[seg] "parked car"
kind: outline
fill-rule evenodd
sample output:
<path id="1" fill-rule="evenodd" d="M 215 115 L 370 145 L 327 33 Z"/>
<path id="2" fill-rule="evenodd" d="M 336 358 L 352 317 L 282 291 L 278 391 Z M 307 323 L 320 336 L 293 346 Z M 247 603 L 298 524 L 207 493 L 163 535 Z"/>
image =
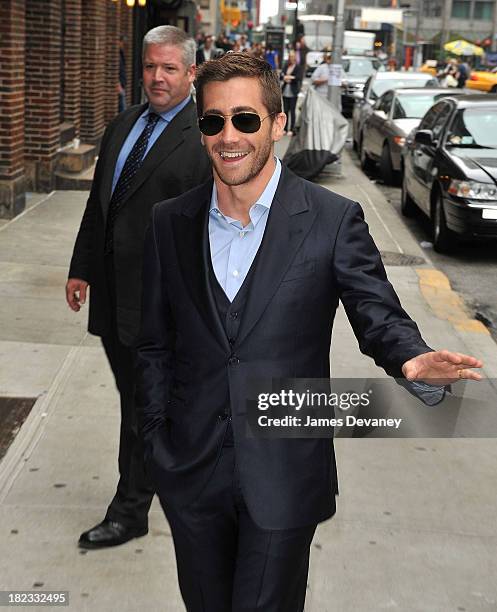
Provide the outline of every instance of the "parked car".
<path id="1" fill-rule="evenodd" d="M 361 56 L 347 55 L 342 57 L 342 92 L 341 97 L 342 113 L 346 116 L 350 116 L 354 105 L 356 92 L 362 92 L 367 79 L 376 71 L 385 71 L 385 67 L 380 60 L 374 57 L 366 56 Z"/>
<path id="2" fill-rule="evenodd" d="M 472 71 L 468 79 L 466 80 L 465 87 L 469 89 L 482 91 L 486 92 L 497 93 L 497 67 L 487 69 L 485 70 Z"/>
<path id="3" fill-rule="evenodd" d="M 419 125 L 408 137 L 402 153 L 403 178 L 401 211 L 408 217 L 418 207 L 431 218 L 434 248 L 440 252 L 449 252 L 456 243 L 458 237 L 472 238 L 497 237 L 497 95 L 479 95 L 470 94 L 442 99 L 426 113 Z"/>
<path id="4" fill-rule="evenodd" d="M 422 89 L 418 88 L 401 88 L 385 92 L 375 103 L 371 114 L 366 118 L 363 128 L 360 154 L 362 169 L 367 170 L 378 162 L 383 180 L 389 184 L 395 183 L 401 167 L 401 152 L 406 140 L 406 136 L 417 126 L 429 108 L 441 98 L 456 95 L 463 95 L 461 90 L 433 88 Z"/>
<path id="5" fill-rule="evenodd" d="M 438 87 L 438 80 L 428 73 L 392 71 L 390 72 L 376 72 L 369 77 L 365 84 L 364 91 L 355 93 L 355 103 L 353 108 L 352 121 L 352 132 L 354 148 L 360 150 L 362 138 L 362 128 L 367 117 L 371 114 L 373 105 L 380 96 L 388 90 L 403 87 Z"/>

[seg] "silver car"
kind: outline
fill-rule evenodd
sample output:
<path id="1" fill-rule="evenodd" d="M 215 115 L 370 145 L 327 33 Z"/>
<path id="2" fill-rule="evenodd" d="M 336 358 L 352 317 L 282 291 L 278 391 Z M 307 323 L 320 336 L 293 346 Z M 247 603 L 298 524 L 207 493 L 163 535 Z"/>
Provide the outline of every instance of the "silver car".
<path id="1" fill-rule="evenodd" d="M 373 106 L 380 96 L 387 91 L 401 87 L 417 88 L 420 87 L 437 87 L 438 83 L 437 79 L 427 73 L 393 71 L 391 72 L 375 72 L 366 82 L 363 92 L 357 92 L 355 95 L 356 101 L 354 105 L 352 117 L 352 132 L 355 149 L 360 151 L 362 139 L 362 131 L 366 118 L 371 114 Z"/>
<path id="2" fill-rule="evenodd" d="M 360 155 L 362 169 L 367 170 L 377 161 L 380 166 L 380 173 L 384 181 L 389 184 L 395 183 L 401 168 L 401 152 L 408 134 L 419 125 L 420 121 L 429 108 L 443 97 L 460 95 L 463 90 L 434 88 L 414 89 L 407 88 L 386 91 L 377 101 L 363 125 Z"/>

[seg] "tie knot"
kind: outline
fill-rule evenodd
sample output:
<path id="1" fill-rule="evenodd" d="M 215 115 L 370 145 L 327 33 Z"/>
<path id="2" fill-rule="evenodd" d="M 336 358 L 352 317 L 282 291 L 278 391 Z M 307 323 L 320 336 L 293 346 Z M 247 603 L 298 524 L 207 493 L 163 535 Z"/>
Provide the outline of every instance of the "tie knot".
<path id="1" fill-rule="evenodd" d="M 147 126 L 151 126 L 156 124 L 159 119 L 159 115 L 153 112 L 149 112 L 147 119 Z"/>

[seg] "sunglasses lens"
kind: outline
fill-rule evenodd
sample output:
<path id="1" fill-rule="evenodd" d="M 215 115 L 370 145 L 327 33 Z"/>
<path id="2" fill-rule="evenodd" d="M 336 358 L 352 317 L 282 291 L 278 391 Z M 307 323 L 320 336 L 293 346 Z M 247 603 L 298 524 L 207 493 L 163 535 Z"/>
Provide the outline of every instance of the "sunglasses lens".
<path id="1" fill-rule="evenodd" d="M 235 128 L 239 131 L 243 133 L 254 133 L 259 130 L 261 126 L 261 122 L 260 118 L 257 114 L 253 113 L 238 113 L 232 116 L 232 122 Z"/>
<path id="2" fill-rule="evenodd" d="M 218 134 L 223 129 L 225 120 L 222 116 L 216 115 L 206 115 L 199 120 L 199 129 L 204 135 L 211 136 Z"/>

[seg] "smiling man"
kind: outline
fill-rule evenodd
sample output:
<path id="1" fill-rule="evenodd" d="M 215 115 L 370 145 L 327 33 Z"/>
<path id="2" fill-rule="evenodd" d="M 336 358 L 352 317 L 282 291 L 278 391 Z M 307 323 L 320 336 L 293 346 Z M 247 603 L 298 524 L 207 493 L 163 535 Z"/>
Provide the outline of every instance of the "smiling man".
<path id="1" fill-rule="evenodd" d="M 108 126 L 103 136 L 91 191 L 76 240 L 66 288 L 66 299 L 71 309 L 78 313 L 90 286 L 89 332 L 100 336 L 120 394 L 121 420 L 119 451 L 119 481 L 116 492 L 103 521 L 81 535 L 79 545 L 85 548 L 100 548 L 117 545 L 148 532 L 148 511 L 154 494 L 144 474 L 142 450 L 138 440 L 134 399 L 133 345 L 139 328 L 143 242 L 151 208 L 156 201 L 178 195 L 205 181 L 211 174 L 208 159 L 200 142 L 195 109 L 190 93 L 195 74 L 195 43 L 183 31 L 171 26 L 162 26 L 147 32 L 143 42 L 143 87 L 149 103 L 131 107 L 116 117 Z M 96 419 L 95 428 L 100 428 Z"/>
<path id="2" fill-rule="evenodd" d="M 281 94 L 278 78 L 266 62 L 243 53 L 233 53 L 200 66 L 196 82 L 199 128 L 214 171 L 214 180 L 154 208 L 145 249 L 142 329 L 138 345 L 137 400 L 148 466 L 173 534 L 181 593 L 189 612 L 302 612 L 305 600 L 310 546 L 317 524 L 333 516 L 338 489 L 333 446 L 329 439 L 262 438 L 246 436 L 246 402 L 254 380 L 277 378 L 329 378 L 331 332 L 338 301 L 342 302 L 363 350 L 391 375 L 419 381 L 438 380 L 439 385 L 461 378 L 480 378 L 471 368 L 483 365 L 476 359 L 446 351 L 434 352 L 424 343 L 414 322 L 406 315 L 388 279 L 358 204 L 295 176 L 273 156 L 274 142 L 282 137 L 286 117 L 281 111 Z M 444 388 L 431 387 L 425 391 L 440 400 Z"/>

